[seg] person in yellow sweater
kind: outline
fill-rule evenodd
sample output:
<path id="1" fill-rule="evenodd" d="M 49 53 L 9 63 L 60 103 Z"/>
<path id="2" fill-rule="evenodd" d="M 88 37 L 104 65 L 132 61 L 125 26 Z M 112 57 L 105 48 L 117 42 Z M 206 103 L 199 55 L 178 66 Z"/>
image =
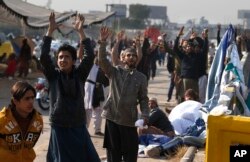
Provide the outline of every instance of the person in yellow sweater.
<path id="1" fill-rule="evenodd" d="M 33 105 L 35 100 L 36 92 L 34 88 L 28 83 L 24 81 L 18 81 L 12 86 L 11 91 L 12 96 L 10 103 L 8 107 L 4 107 L 0 112 L 0 161 L 9 162 L 33 162 L 36 156 L 35 152 L 33 148 L 37 141 L 43 128 L 43 121 L 41 115 L 35 110 Z"/>

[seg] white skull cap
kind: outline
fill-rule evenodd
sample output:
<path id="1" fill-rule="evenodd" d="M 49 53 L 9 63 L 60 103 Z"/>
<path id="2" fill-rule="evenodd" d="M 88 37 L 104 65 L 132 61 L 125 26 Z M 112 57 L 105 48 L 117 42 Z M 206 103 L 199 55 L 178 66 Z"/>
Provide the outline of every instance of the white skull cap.
<path id="1" fill-rule="evenodd" d="M 149 98 L 149 101 L 153 101 L 157 104 L 158 104 L 157 99 L 153 97 Z"/>

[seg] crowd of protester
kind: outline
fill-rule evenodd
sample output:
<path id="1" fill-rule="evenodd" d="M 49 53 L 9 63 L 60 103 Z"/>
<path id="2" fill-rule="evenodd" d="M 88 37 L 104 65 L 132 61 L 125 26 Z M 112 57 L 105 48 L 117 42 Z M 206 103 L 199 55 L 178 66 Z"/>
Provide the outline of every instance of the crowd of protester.
<path id="1" fill-rule="evenodd" d="M 107 152 L 107 162 L 114 162 L 122 161 L 127 162 L 136 162 L 138 154 L 143 152 L 150 157 L 159 156 L 165 153 L 169 153 L 181 145 L 194 145 L 198 147 L 204 147 L 205 139 L 204 131 L 205 123 L 198 112 L 197 107 L 204 103 L 208 76 L 208 70 L 213 61 L 216 50 L 216 45 L 209 41 L 209 29 L 204 29 L 200 34 L 194 30 L 188 35 L 184 35 L 185 28 L 181 26 L 175 40 L 168 40 L 167 33 L 163 32 L 154 41 L 147 32 L 138 33 L 132 38 L 127 37 L 125 29 L 116 33 L 107 27 L 101 27 L 99 32 L 100 36 L 95 40 L 88 38 L 84 30 L 84 17 L 78 13 L 73 27 L 79 37 L 77 49 L 69 44 L 62 44 L 55 53 L 54 58 L 50 56 L 53 34 L 59 25 L 55 21 L 55 15 L 52 11 L 49 20 L 49 27 L 43 39 L 40 58 L 36 60 L 37 65 L 41 65 L 40 69 L 48 81 L 50 89 L 50 118 L 51 132 L 48 149 L 47 162 L 76 161 L 87 161 L 96 162 L 100 160 L 90 137 L 88 130 L 91 118 L 94 118 L 95 135 L 103 137 L 103 145 Z M 33 107 L 35 91 L 28 83 L 18 81 L 12 88 L 11 104 L 0 112 L 1 116 L 0 133 L 0 155 L 6 159 L 19 158 L 18 154 L 28 161 L 33 161 L 35 157 L 33 147 L 38 139 L 43 126 L 42 119 Z M 1 66 L 1 77 L 18 78 L 24 78 L 28 76 L 32 58 L 32 51 L 26 38 L 22 42 L 19 55 L 13 53 L 9 56 L 2 54 L 0 60 Z M 156 98 L 148 98 L 148 84 L 158 76 L 157 69 L 160 65 L 168 70 L 169 83 L 165 85 L 169 87 L 166 97 L 167 102 L 175 102 L 179 105 L 168 115 L 162 111 Z M 245 35 L 239 33 L 234 39 L 238 47 L 239 58 L 243 56 L 242 51 L 249 48 L 249 42 Z M 5 122 L 4 116 L 9 117 L 14 116 L 13 123 L 17 122 L 20 127 L 21 133 L 8 131 L 4 129 L 14 129 Z M 23 147 L 14 146 L 9 137 L 19 135 L 18 142 Z M 152 142 L 158 143 L 154 149 L 141 150 L 140 144 L 146 147 Z M 217 40 L 219 44 L 221 26 L 218 25 Z M 30 125 L 36 125 L 36 132 L 30 132 Z M 105 129 L 101 131 L 102 119 L 105 118 Z M 135 125 L 138 121 L 142 121 L 140 129 Z M 24 149 L 28 154 L 21 155 Z M 29 139 L 33 142 L 26 144 Z M 36 134 L 31 140 L 31 135 Z M 111 47 L 110 52 L 107 47 Z"/>

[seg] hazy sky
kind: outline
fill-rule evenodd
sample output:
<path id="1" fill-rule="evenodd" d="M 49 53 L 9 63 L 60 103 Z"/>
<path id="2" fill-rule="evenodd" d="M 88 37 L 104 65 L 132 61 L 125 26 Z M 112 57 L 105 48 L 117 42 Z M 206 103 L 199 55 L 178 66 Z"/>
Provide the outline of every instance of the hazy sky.
<path id="1" fill-rule="evenodd" d="M 167 6 L 167 14 L 171 22 L 176 22 L 183 23 L 190 19 L 194 19 L 196 23 L 199 21 L 200 17 L 204 16 L 209 22 L 215 24 L 219 23 L 226 24 L 232 23 L 233 24 L 242 24 L 242 20 L 237 19 L 238 9 L 250 10 L 250 0 L 52 0 L 51 8 L 55 10 L 60 12 L 64 11 L 75 10 L 81 12 L 86 13 L 90 10 L 96 10 L 105 11 L 106 7 L 105 4 L 116 3 L 125 4 L 129 5 L 130 4 L 136 4 L 136 3 L 140 4 L 160 6 Z M 27 0 L 27 2 L 34 4 L 39 5 L 45 6 L 48 0 Z"/>

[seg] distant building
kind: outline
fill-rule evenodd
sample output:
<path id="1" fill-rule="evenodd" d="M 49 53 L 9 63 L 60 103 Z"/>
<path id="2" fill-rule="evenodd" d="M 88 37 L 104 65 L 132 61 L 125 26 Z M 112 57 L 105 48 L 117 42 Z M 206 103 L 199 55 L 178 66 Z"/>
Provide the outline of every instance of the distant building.
<path id="1" fill-rule="evenodd" d="M 150 10 L 149 18 L 152 19 L 157 19 L 166 20 L 167 18 L 167 7 L 165 6 L 148 6 L 148 7 Z"/>
<path id="2" fill-rule="evenodd" d="M 246 29 L 250 29 L 250 10 L 238 10 L 238 18 L 243 20 L 243 28 Z"/>
<path id="3" fill-rule="evenodd" d="M 167 7 L 165 6 L 154 6 L 148 5 L 146 6 L 150 9 L 150 13 L 148 19 L 148 25 L 155 25 L 166 26 L 169 22 L 169 20 L 167 14 Z M 127 4 L 106 4 L 106 12 L 114 11 L 116 12 L 115 16 L 116 15 L 114 19 L 118 20 L 119 21 L 120 19 L 127 18 L 128 9 L 126 5 Z"/>
<path id="4" fill-rule="evenodd" d="M 167 25 L 165 24 L 170 22 L 169 21 L 167 14 L 167 7 L 165 6 L 153 6 L 149 5 L 148 7 L 150 10 L 149 19 L 151 22 L 151 24 L 162 24 L 163 26 Z"/>
<path id="5" fill-rule="evenodd" d="M 116 12 L 116 17 L 122 18 L 126 18 L 127 8 L 126 4 L 106 4 L 106 12 L 110 11 L 112 12 Z"/>

